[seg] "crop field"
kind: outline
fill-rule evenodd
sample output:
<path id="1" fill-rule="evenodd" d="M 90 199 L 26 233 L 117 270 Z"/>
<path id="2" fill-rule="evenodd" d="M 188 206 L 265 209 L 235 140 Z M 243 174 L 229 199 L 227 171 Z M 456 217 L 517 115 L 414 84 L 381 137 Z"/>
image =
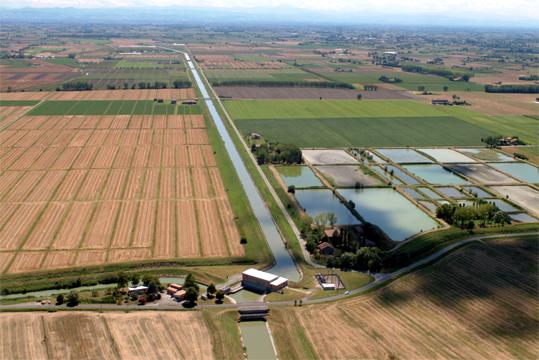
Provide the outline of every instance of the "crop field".
<path id="1" fill-rule="evenodd" d="M 390 285 L 368 295 L 342 302 L 289 309 L 275 310 L 284 313 L 269 319 L 279 354 L 302 353 L 311 348 L 319 359 L 349 359 L 354 358 L 385 359 L 389 358 L 410 359 L 441 358 L 510 359 L 536 359 L 539 355 L 539 341 L 536 335 L 539 330 L 539 317 L 536 310 L 539 305 L 538 270 L 539 247 L 536 237 L 515 239 L 507 238 L 468 246 L 453 253 L 432 266 L 413 274 L 404 276 Z"/>
<path id="2" fill-rule="evenodd" d="M 481 145 L 481 139 L 488 136 L 505 135 L 514 135 L 531 144 L 537 144 L 536 128 L 538 120 L 523 116 L 487 116 L 464 108 L 435 106 L 412 100 L 225 100 L 225 106 L 242 133 L 258 132 L 268 140 L 295 144 L 302 147 L 390 146 L 422 146 L 427 144 L 440 146 L 463 145 Z"/>
<path id="3" fill-rule="evenodd" d="M 55 100 L 49 101 L 47 100 L 32 109 L 28 114 L 31 115 L 132 115 L 130 114 L 139 115 L 194 114 L 200 114 L 200 109 L 198 105 L 191 105 L 171 104 L 170 100 L 165 103 L 160 103 L 149 100 L 85 100 L 81 101 L 73 100 Z"/>
<path id="4" fill-rule="evenodd" d="M 200 115 L 117 115 L 113 116 L 23 116 L 0 132 L 0 205 L 3 216 L 0 225 L 0 254 L 11 261 L 2 269 L 5 273 L 151 259 L 242 256 L 244 252 L 234 218 L 206 131 L 204 118 Z"/>
<path id="5" fill-rule="evenodd" d="M 137 358 L 152 359 L 174 358 L 191 359 L 215 359 L 214 347 L 216 343 L 209 327 L 201 312 L 169 312 L 165 313 L 153 312 L 111 313 L 102 314 L 83 312 L 44 313 L 30 312 L 28 313 L 0 313 L 0 328 L 2 332 L 2 340 L 0 340 L 0 358 L 16 360 L 35 359 L 133 359 Z"/>
<path id="6" fill-rule="evenodd" d="M 460 81 L 457 82 L 448 80 L 447 78 L 439 76 L 405 72 L 399 71 L 382 71 L 377 71 L 338 72 L 332 71 L 328 71 L 320 72 L 320 74 L 335 81 L 353 83 L 358 83 L 363 85 L 378 84 L 385 84 L 378 80 L 383 75 L 390 77 L 399 77 L 403 82 L 391 84 L 401 88 L 414 91 L 418 91 L 418 86 L 424 86 L 427 91 L 442 91 L 444 86 L 447 86 L 449 91 L 466 91 L 468 88 L 471 91 L 483 91 L 485 85 L 473 83 L 473 81 L 468 82 Z M 314 72 L 319 72 L 313 68 Z"/>
<path id="7" fill-rule="evenodd" d="M 285 68 L 283 69 L 258 69 L 254 70 L 250 69 L 210 69 L 205 71 L 205 73 L 211 83 L 217 83 L 223 81 L 235 81 L 239 80 L 260 81 L 325 81 L 324 79 L 316 75 L 294 68 Z"/>
<path id="8" fill-rule="evenodd" d="M 351 89 L 316 88 L 300 87 L 264 87 L 242 86 L 219 86 L 214 88 L 219 97 L 238 99 L 318 99 L 321 97 L 325 99 L 356 99 L 357 95 L 357 92 Z"/>
<path id="9" fill-rule="evenodd" d="M 502 151 L 503 151 L 512 156 L 515 153 L 519 153 L 524 155 L 528 157 L 529 161 L 537 165 L 539 165 L 539 146 L 528 146 L 526 147 L 502 147 Z"/>
<path id="10" fill-rule="evenodd" d="M 9 88 L 16 90 L 38 87 L 65 81 L 71 79 L 80 75 L 77 70 L 71 67 L 63 65 L 49 63 L 45 61 L 37 60 L 32 60 L 32 66 L 24 67 L 0 65 L 0 90 L 5 92 Z"/>
<path id="11" fill-rule="evenodd" d="M 486 129 L 466 122 L 454 117 L 433 117 L 423 116 L 419 117 L 356 118 L 299 119 L 249 120 L 235 121 L 241 132 L 246 135 L 252 132 L 257 132 L 269 141 L 277 141 L 283 143 L 293 143 L 300 147 L 324 147 L 335 148 L 369 146 L 424 146 L 435 145 L 440 146 L 463 145 L 481 145 L 481 138 L 496 134 Z"/>
<path id="12" fill-rule="evenodd" d="M 6 105 L 9 106 L 31 106 L 36 104 L 40 100 L 62 100 L 66 101 L 97 100 L 152 100 L 156 98 L 167 100 L 175 99 L 177 100 L 196 99 L 196 94 L 192 88 L 187 88 L 183 89 L 139 89 L 117 90 L 70 91 L 48 92 L 22 92 L 0 93 L 0 106 Z"/>
<path id="13" fill-rule="evenodd" d="M 411 100 L 371 100 L 367 101 L 347 100 L 226 100 L 224 103 L 229 113 L 235 120 L 250 119 L 278 119 L 332 118 L 387 117 L 392 117 L 451 116 L 451 109 L 445 109 Z"/>

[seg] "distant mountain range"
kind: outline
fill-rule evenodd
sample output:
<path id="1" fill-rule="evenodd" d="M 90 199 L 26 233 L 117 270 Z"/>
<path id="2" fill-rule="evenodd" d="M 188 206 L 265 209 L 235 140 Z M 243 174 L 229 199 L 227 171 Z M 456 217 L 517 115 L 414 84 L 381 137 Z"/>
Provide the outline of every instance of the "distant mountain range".
<path id="1" fill-rule="evenodd" d="M 389 9 L 384 13 L 372 13 L 367 10 L 360 12 L 326 11 L 308 10 L 291 7 L 243 8 L 208 8 L 186 7 L 168 7 L 134 8 L 129 7 L 107 8 L 37 8 L 33 7 L 19 8 L 0 8 L 0 23 L 25 22 L 54 23 L 94 23 L 127 24 L 139 23 L 150 24 L 175 24 L 198 25 L 233 24 L 241 25 L 254 24 L 305 24 L 318 25 L 322 24 L 331 25 L 398 25 L 460 27 L 521 27 L 538 28 L 539 23 L 532 18 L 506 19 L 496 19 L 476 13 L 462 13 L 456 12 L 451 14 L 443 13 L 399 14 Z"/>

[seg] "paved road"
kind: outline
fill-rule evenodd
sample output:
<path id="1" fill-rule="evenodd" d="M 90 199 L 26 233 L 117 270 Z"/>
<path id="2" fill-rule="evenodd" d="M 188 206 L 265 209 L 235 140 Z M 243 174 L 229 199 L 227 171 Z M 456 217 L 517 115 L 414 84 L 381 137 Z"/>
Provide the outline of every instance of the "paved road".
<path id="1" fill-rule="evenodd" d="M 504 234 L 475 236 L 452 244 L 412 264 L 391 273 L 379 274 L 374 274 L 374 281 L 362 287 L 352 290 L 347 294 L 341 294 L 324 298 L 303 301 L 303 305 L 325 303 L 339 300 L 362 294 L 370 290 L 386 285 L 399 277 L 440 259 L 454 250 L 474 242 L 479 242 L 489 239 L 507 237 L 518 237 L 534 235 L 539 235 L 536 231 L 516 234 Z M 102 309 L 113 310 L 138 310 L 142 309 L 147 310 L 180 310 L 184 309 L 181 304 L 175 305 L 160 305 L 148 304 L 142 307 L 137 305 L 91 304 L 82 304 L 75 308 L 81 310 L 98 310 Z M 19 309 L 40 310 L 47 309 L 49 305 L 38 305 L 34 302 L 30 303 L 25 303 L 9 305 L 0 305 L 0 310 L 10 310 Z M 260 301 L 255 303 L 227 304 L 218 305 L 210 304 L 197 306 L 198 309 L 209 308 L 229 308 L 236 309 L 242 307 L 253 305 L 260 305 Z M 270 306 L 286 306 L 294 305 L 294 301 L 283 301 L 279 302 L 264 303 Z M 59 309 L 65 308 L 65 306 L 57 307 L 53 306 L 50 308 Z"/>

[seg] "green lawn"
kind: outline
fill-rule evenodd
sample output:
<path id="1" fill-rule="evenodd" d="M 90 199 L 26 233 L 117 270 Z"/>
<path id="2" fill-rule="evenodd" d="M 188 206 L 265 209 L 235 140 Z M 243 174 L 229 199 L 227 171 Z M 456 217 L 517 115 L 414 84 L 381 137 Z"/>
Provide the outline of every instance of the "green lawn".
<path id="1" fill-rule="evenodd" d="M 269 141 L 276 141 L 284 143 L 293 143 L 301 147 L 331 147 L 426 146 L 475 145 L 481 145 L 481 138 L 497 134 L 487 129 L 453 117 L 424 117 L 391 117 L 369 118 L 342 118 L 298 119 L 252 120 L 239 120 L 235 122 L 242 133 L 247 134 L 254 132 L 259 133 Z"/>
<path id="2" fill-rule="evenodd" d="M 163 104 L 156 103 L 151 100 L 120 100 L 116 101 L 104 100 L 96 100 L 94 101 L 46 101 L 31 110 L 27 115 L 109 115 L 154 114 L 164 115 L 165 114 L 201 114 L 200 106 Z"/>

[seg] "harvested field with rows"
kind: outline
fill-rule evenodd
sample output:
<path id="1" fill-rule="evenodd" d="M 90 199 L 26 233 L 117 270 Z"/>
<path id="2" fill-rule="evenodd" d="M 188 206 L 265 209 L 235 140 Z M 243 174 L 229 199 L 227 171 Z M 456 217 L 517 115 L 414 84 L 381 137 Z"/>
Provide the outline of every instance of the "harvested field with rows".
<path id="1" fill-rule="evenodd" d="M 475 244 L 459 250 L 434 265 L 411 275 L 407 275 L 388 286 L 369 295 L 346 301 L 323 306 L 319 305 L 290 309 L 272 309 L 270 323 L 280 357 L 294 358 L 294 354 L 302 354 L 312 347 L 319 359 L 385 359 L 389 358 L 410 359 L 458 358 L 489 359 L 536 359 L 539 355 L 539 343 L 537 335 L 539 330 L 538 301 L 538 243 L 535 237 L 528 238 L 491 240 L 483 244 Z M 290 334 L 296 334 L 296 340 L 287 341 Z"/>
<path id="2" fill-rule="evenodd" d="M 61 359 L 65 358 L 78 359 L 132 359 L 136 358 L 153 359 L 173 358 L 192 359 L 215 359 L 214 348 L 216 344 L 215 338 L 201 312 L 180 312 L 160 313 L 156 312 L 108 313 L 104 314 L 81 312 L 35 313 L 0 313 L 0 329 L 2 336 L 0 343 L 0 358 L 16 360 L 31 359 Z"/>
<path id="3" fill-rule="evenodd" d="M 63 100 L 153 100 L 154 98 L 183 100 L 186 99 L 196 99 L 196 94 L 192 88 L 184 89 L 139 89 L 117 90 L 71 91 L 43 92 L 22 92 L 0 93 L 0 100 Z"/>
<path id="4" fill-rule="evenodd" d="M 0 132 L 0 206 L 3 216 L 0 225 L 0 254 L 7 263 L 1 269 L 3 273 L 18 273 L 27 271 L 152 259 L 212 257 L 233 257 L 245 255 L 237 227 L 206 131 L 204 118 L 200 115 L 120 115 L 116 116 L 23 116 Z"/>
<path id="5" fill-rule="evenodd" d="M 242 86 L 220 86 L 215 88 L 217 95 L 224 98 L 241 99 L 318 99 L 321 97 L 325 99 L 356 99 L 357 95 L 356 91 L 349 89 L 317 88 L 311 87 L 264 87 Z"/>

